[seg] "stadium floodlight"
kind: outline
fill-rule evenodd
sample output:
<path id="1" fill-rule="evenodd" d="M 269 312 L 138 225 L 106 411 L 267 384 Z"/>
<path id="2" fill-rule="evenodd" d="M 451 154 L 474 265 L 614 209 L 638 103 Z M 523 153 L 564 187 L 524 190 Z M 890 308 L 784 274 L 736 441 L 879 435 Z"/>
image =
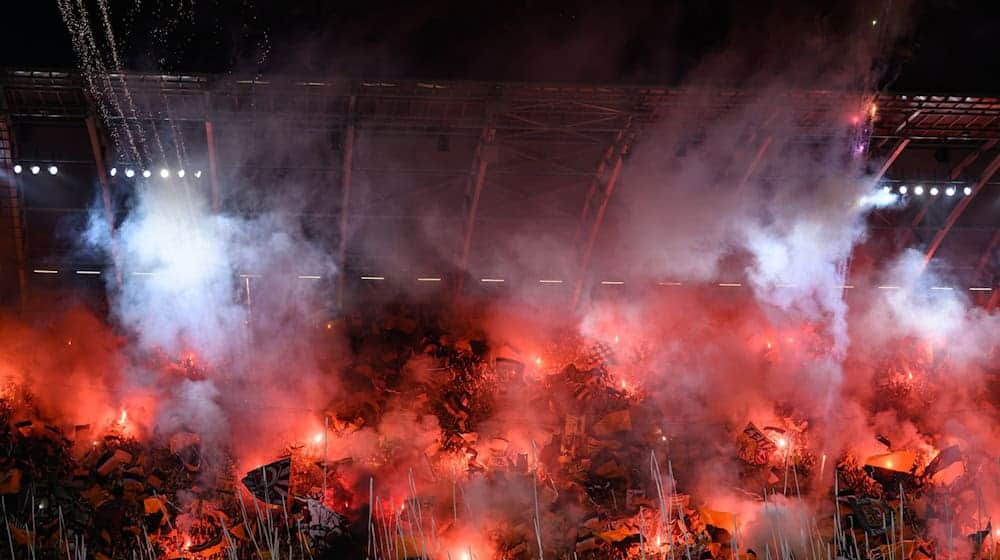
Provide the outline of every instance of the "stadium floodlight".
<path id="1" fill-rule="evenodd" d="M 145 178 L 150 178 L 152 174 L 152 173 L 150 170 L 146 169 L 147 170 L 143 170 L 142 175 Z"/>
<path id="2" fill-rule="evenodd" d="M 132 178 L 136 175 L 134 170 L 130 168 L 126 168 L 125 172 L 124 172 L 126 177 L 128 178 Z"/>
<path id="3" fill-rule="evenodd" d="M 20 164 L 16 164 L 13 166 L 13 170 L 15 174 L 20 174 L 23 172 L 23 168 Z"/>

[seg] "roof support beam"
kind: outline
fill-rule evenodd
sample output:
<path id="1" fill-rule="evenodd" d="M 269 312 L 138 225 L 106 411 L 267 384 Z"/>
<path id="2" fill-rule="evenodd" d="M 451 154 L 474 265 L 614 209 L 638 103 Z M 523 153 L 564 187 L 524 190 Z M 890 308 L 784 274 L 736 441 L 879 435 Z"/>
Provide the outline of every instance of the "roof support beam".
<path id="1" fill-rule="evenodd" d="M 998 304 L 1000 304 L 1000 284 L 998 284 L 993 286 L 993 288 L 990 299 L 988 301 L 986 307 L 986 311 L 990 312 L 997 307 Z"/>
<path id="2" fill-rule="evenodd" d="M 336 304 L 338 309 L 343 309 L 345 269 L 349 228 L 349 211 L 355 134 L 354 111 L 356 100 L 356 96 L 351 96 L 348 106 L 348 123 L 344 132 L 342 152 L 341 189 L 341 202 L 339 226 L 339 240 L 337 264 Z"/>
<path id="3" fill-rule="evenodd" d="M 896 146 L 893 151 L 883 163 L 879 170 L 874 177 L 874 183 L 876 183 L 883 178 L 891 166 L 901 154 L 911 141 L 907 138 L 901 140 Z"/>
<path id="4" fill-rule="evenodd" d="M 108 183 L 108 177 L 104 157 L 99 138 L 96 120 L 91 114 L 85 120 L 97 174 L 98 181 L 101 188 L 104 215 L 109 231 L 112 260 L 117 285 L 121 288 L 122 276 L 118 260 L 118 253 L 114 217 L 114 212 L 111 205 L 110 189 Z"/>
<path id="5" fill-rule="evenodd" d="M 474 153 L 473 162 L 466 189 L 466 213 L 464 223 L 464 232 L 459 264 L 459 271 L 456 288 L 459 294 L 463 288 L 468 268 L 468 263 L 479 206 L 489 164 L 496 161 L 496 129 L 491 118 L 490 122 L 482 131 Z"/>
<path id="6" fill-rule="evenodd" d="M 975 278 L 978 279 L 983 278 L 983 274 L 986 270 L 995 249 L 1000 243 L 1000 229 L 997 229 L 983 254 L 978 261 L 975 273 Z"/>
<path id="7" fill-rule="evenodd" d="M 629 116 L 624 126 L 618 133 L 614 142 L 608 149 L 598 166 L 598 170 L 591 183 L 581 216 L 581 220 L 577 230 L 576 239 L 578 245 L 585 223 L 589 222 L 580 261 L 572 299 L 572 307 L 576 308 L 580 299 L 592 256 L 593 249 L 605 215 L 608 204 L 615 189 L 624 161 L 624 156 L 630 148 L 631 139 L 629 134 L 633 120 Z M 590 217 L 591 208 L 595 208 L 593 218 Z"/>
<path id="8" fill-rule="evenodd" d="M 217 175 L 217 164 L 214 137 L 214 128 L 212 122 L 205 120 L 205 127 L 206 141 L 208 156 L 210 185 L 211 193 L 211 206 L 213 213 L 217 213 L 221 210 L 220 192 Z"/>
<path id="9" fill-rule="evenodd" d="M 893 131 L 893 135 L 899 135 L 908 125 L 911 122 L 918 117 L 922 113 L 922 109 L 917 109 L 907 116 Z M 878 144 L 879 148 L 883 147 L 891 138 L 887 137 L 881 139 Z"/>
<path id="10" fill-rule="evenodd" d="M 987 166 L 982 175 L 973 188 L 969 196 L 962 197 L 950 213 L 941 229 L 939 229 L 932 241 L 925 255 L 923 265 L 924 269 L 930 262 L 950 231 L 972 201 L 988 182 L 1000 167 L 1000 153 L 997 153 Z"/>
<path id="11" fill-rule="evenodd" d="M 741 191 L 749 181 L 753 175 L 762 160 L 773 140 L 773 136 L 767 135 L 761 142 L 754 156 L 741 179 L 737 189 Z"/>

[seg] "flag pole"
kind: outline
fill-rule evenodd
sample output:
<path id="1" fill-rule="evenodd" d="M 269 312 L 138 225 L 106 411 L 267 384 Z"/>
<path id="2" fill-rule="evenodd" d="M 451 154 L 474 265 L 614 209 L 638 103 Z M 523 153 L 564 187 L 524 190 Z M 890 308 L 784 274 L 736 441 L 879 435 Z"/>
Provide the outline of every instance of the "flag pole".
<path id="1" fill-rule="evenodd" d="M 328 461 L 327 455 L 328 449 L 329 416 L 324 413 L 323 451 L 323 470 L 322 501 L 324 505 L 326 505 L 327 491 L 327 483 Z"/>

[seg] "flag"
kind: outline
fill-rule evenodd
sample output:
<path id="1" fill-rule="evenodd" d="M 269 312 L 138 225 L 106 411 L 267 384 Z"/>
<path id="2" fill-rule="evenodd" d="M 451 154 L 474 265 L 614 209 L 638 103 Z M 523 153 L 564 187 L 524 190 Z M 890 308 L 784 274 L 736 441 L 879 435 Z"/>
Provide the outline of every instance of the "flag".
<path id="1" fill-rule="evenodd" d="M 345 517 L 338 513 L 324 506 L 319 500 L 313 499 L 307 499 L 306 502 L 309 515 L 309 521 L 307 529 L 309 536 L 315 540 L 324 538 L 328 535 L 342 535 L 346 533 L 348 523 Z"/>
<path id="2" fill-rule="evenodd" d="M 768 463 L 771 455 L 778 447 L 762 432 L 753 424 L 753 423 L 749 423 L 739 437 L 739 441 L 738 458 L 749 464 L 764 465 Z"/>
<path id="3" fill-rule="evenodd" d="M 618 364 L 615 354 L 611 346 L 602 342 L 597 342 L 584 352 L 583 361 L 587 366 L 592 368 L 597 367 L 605 367 Z"/>
<path id="4" fill-rule="evenodd" d="M 952 445 L 939 453 L 928 465 L 924 471 L 924 476 L 932 476 L 938 472 L 945 469 L 955 463 L 962 460 L 962 453 L 958 445 Z"/>
<path id="5" fill-rule="evenodd" d="M 267 503 L 280 505 L 288 498 L 291 466 L 291 457 L 289 456 L 272 463 L 265 465 L 248 472 L 242 481 L 248 490 L 258 499 Z"/>

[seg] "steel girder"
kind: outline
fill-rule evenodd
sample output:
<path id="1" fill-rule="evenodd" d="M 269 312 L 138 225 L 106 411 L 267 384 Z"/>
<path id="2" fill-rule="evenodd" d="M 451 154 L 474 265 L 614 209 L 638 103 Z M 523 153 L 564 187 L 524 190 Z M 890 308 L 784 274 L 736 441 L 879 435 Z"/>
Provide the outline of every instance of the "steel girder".
<path id="1" fill-rule="evenodd" d="M 319 81 L 288 78 L 264 80 L 198 75 L 162 75 L 131 73 L 107 75 L 106 84 L 115 95 L 129 94 L 136 110 L 108 116 L 109 126 L 166 121 L 205 123 L 231 131 L 247 130 L 260 115 L 291 128 L 340 132 L 353 125 L 374 136 L 440 135 L 476 139 L 488 128 L 495 130 L 498 161 L 491 163 L 480 187 L 505 194 L 505 200 L 478 207 L 472 222 L 505 220 L 504 212 L 527 203 L 552 216 L 567 214 L 567 209 L 548 200 L 557 196 L 581 200 L 593 210 L 593 167 L 628 122 L 640 127 L 667 119 L 678 127 L 736 114 L 761 103 L 761 92 L 702 88 L 468 82 L 448 81 L 335 79 Z M 1000 99 L 992 97 L 894 93 L 876 95 L 877 116 L 871 123 L 872 138 L 880 145 L 895 141 L 895 157 L 906 144 L 932 142 L 966 145 L 1000 140 Z M 81 77 L 73 73 L 14 70 L 0 75 L 6 116 L 14 122 L 85 119 L 94 110 Z M 767 106 L 792 108 L 796 115 L 781 128 L 767 130 L 775 136 L 792 134 L 808 139 L 824 136 L 825 115 L 860 102 L 856 92 L 802 91 L 768 92 Z M 454 188 L 467 171 L 460 169 L 406 169 L 377 164 L 354 164 L 356 173 L 394 173 L 427 176 L 423 190 Z M 457 221 L 464 255 L 476 244 L 466 218 Z M 356 209 L 358 218 L 393 219 L 377 213 L 371 202 Z M 318 171 L 344 168 L 339 160 Z M 943 237 L 952 229 L 963 229 L 953 224 L 938 233 Z M 379 195 L 386 200 L 410 194 Z M 894 159 L 891 155 L 881 171 L 886 171 Z M 223 161 L 214 165 L 209 167 L 236 165 Z M 344 259 L 353 253 L 342 247 Z M 761 142 L 761 155 L 769 143 Z"/>

